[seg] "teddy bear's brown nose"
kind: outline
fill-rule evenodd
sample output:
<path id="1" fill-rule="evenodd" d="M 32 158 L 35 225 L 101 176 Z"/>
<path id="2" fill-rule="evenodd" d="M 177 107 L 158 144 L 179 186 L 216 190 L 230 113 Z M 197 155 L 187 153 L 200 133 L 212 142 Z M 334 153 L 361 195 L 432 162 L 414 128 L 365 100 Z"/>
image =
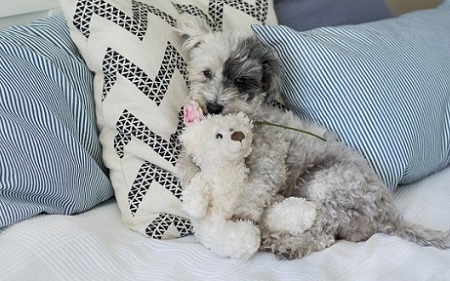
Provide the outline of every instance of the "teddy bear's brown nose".
<path id="1" fill-rule="evenodd" d="M 245 137 L 244 133 L 243 133 L 240 131 L 236 131 L 231 134 L 231 139 L 235 141 L 243 141 L 241 140 L 245 139 Z"/>

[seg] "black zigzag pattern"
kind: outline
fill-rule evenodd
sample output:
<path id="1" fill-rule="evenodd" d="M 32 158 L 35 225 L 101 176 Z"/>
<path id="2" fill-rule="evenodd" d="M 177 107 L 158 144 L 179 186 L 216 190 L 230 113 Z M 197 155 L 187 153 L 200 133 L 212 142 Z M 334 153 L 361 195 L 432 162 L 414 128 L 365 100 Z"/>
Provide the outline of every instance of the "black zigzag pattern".
<path id="1" fill-rule="evenodd" d="M 219 31 L 222 29 L 222 25 L 219 26 L 214 20 L 214 17 L 212 17 L 204 12 L 199 8 L 197 6 L 189 5 L 185 5 L 174 3 L 172 3 L 173 5 L 177 10 L 180 14 L 185 13 L 186 13 L 193 16 L 199 17 L 205 21 L 214 31 Z"/>
<path id="2" fill-rule="evenodd" d="M 175 166 L 177 161 L 181 145 L 178 138 L 182 125 L 182 119 L 179 115 L 179 122 L 177 131 L 172 135 L 169 141 L 167 141 L 153 132 L 141 121 L 135 116 L 127 110 L 125 109 L 116 123 L 116 127 L 118 132 L 114 140 L 114 145 L 117 155 L 123 159 L 125 146 L 131 141 L 132 137 L 134 137 L 146 144 L 168 162 Z"/>
<path id="3" fill-rule="evenodd" d="M 125 13 L 114 6 L 102 0 L 79 0 L 77 3 L 76 9 L 73 20 L 74 26 L 88 39 L 90 35 L 90 24 L 93 15 L 97 15 L 106 19 L 116 24 L 135 35 L 141 40 L 144 38 L 147 31 L 148 13 L 151 13 L 159 17 L 170 25 L 174 27 L 176 26 L 176 20 L 171 16 L 152 6 L 138 1 L 132 0 L 133 17 L 129 17 Z"/>
<path id="4" fill-rule="evenodd" d="M 254 6 L 242 0 L 210 0 L 208 8 L 208 14 L 207 14 L 197 7 L 192 5 L 187 5 L 172 3 L 179 13 L 185 13 L 202 18 L 215 31 L 223 31 L 223 26 L 224 6 L 227 5 L 247 14 L 253 17 L 262 23 L 266 22 L 268 15 L 269 5 L 268 0 L 257 0 Z"/>
<path id="5" fill-rule="evenodd" d="M 176 197 L 180 199 L 182 191 L 178 178 L 170 172 L 163 169 L 147 161 L 140 168 L 138 173 L 128 194 L 128 199 L 130 212 L 134 216 L 139 208 L 140 203 L 142 202 L 148 190 L 153 182 L 157 182 L 158 183 L 169 191 Z"/>
<path id="6" fill-rule="evenodd" d="M 169 142 L 149 130 L 142 121 L 126 110 L 125 110 L 119 119 L 117 126 L 119 132 L 116 136 L 114 144 L 117 153 L 121 159 L 124 155 L 124 148 L 131 140 L 134 137 L 145 143 L 166 160 L 175 166 L 181 147 L 178 137 L 183 129 L 183 124 L 182 120 L 183 112 L 180 111 L 178 117 L 179 122 L 176 131 L 171 136 Z M 149 162 L 145 162 L 141 167 L 133 183 L 128 195 L 130 212 L 134 216 L 138 209 L 153 181 L 157 182 L 162 186 L 169 190 L 173 195 L 179 199 L 182 191 L 177 177 L 169 172 Z"/>
<path id="7" fill-rule="evenodd" d="M 257 0 L 254 6 L 242 0 L 212 0 L 209 2 L 208 13 L 211 17 L 218 27 L 217 31 L 222 31 L 223 21 L 223 15 L 224 5 L 228 5 L 255 18 L 261 23 L 265 23 L 267 19 L 269 5 L 268 0 Z"/>
<path id="8" fill-rule="evenodd" d="M 176 227 L 179 232 L 181 237 L 187 236 L 188 235 L 193 234 L 193 227 L 187 219 L 169 214 L 165 213 L 160 213 L 158 217 L 153 221 L 149 224 L 145 231 L 147 235 L 155 239 L 162 239 L 165 233 L 172 224 Z"/>
<path id="9" fill-rule="evenodd" d="M 151 79 L 142 69 L 116 51 L 110 48 L 108 48 L 103 61 L 104 83 L 103 85 L 102 100 L 106 99 L 109 92 L 116 82 L 118 74 L 129 80 L 133 84 L 144 94 L 157 105 L 159 106 L 165 96 L 174 74 L 177 69 L 181 74 L 188 88 L 189 88 L 188 74 L 186 68 L 186 63 L 174 46 L 167 42 L 166 48 L 160 68 L 155 79 Z"/>
<path id="10" fill-rule="evenodd" d="M 129 17 L 122 11 L 103 0 L 78 0 L 75 13 L 73 20 L 74 25 L 87 39 L 90 35 L 90 25 L 93 14 L 109 20 L 127 30 L 142 40 L 147 32 L 148 12 L 159 17 L 173 27 L 176 27 L 176 19 L 170 15 L 153 6 L 134 0 L 132 0 L 133 13 L 133 17 Z M 215 31 L 222 31 L 224 5 L 228 5 L 255 18 L 262 23 L 266 22 L 268 16 L 269 0 L 259 0 L 253 5 L 243 0 L 209 0 L 208 15 L 197 7 L 192 5 L 184 5 L 171 2 L 179 13 L 186 13 L 203 18 Z"/>

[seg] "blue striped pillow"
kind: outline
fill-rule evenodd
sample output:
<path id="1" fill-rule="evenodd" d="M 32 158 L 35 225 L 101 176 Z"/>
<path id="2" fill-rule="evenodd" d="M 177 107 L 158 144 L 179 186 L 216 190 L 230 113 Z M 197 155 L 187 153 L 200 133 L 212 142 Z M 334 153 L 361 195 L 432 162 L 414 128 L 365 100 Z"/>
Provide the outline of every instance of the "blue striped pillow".
<path id="1" fill-rule="evenodd" d="M 56 214 L 72 214 L 85 211 L 112 196 L 113 192 L 101 158 L 101 148 L 97 134 L 92 85 L 92 75 L 79 55 L 75 46 L 72 42 L 64 18 L 55 17 L 38 21 L 27 26 L 16 26 L 0 32 L 0 197 L 0 228 L 41 213 Z"/>
<path id="2" fill-rule="evenodd" d="M 414 12 L 396 18 L 358 25 L 321 28 L 299 33 L 285 26 L 253 26 L 259 39 L 275 48 L 285 66 L 285 83 L 283 89 L 286 103 L 298 116 L 320 123 L 338 134 L 344 142 L 361 152 L 369 161 L 380 177 L 392 191 L 399 184 L 407 184 L 421 179 L 433 172 L 440 170 L 449 164 L 450 157 L 450 10 L 448 0 L 438 8 Z"/>

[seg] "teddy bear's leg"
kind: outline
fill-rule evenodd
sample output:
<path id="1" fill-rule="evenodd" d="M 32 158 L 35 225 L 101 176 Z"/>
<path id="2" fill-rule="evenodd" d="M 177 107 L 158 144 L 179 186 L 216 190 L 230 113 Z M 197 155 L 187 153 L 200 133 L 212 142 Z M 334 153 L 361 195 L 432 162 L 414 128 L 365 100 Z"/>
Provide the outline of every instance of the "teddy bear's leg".
<path id="1" fill-rule="evenodd" d="M 206 220 L 201 222 L 195 230 L 195 235 L 198 241 L 212 252 L 222 257 L 233 258 L 249 258 L 256 253 L 260 246 L 260 231 L 258 227 L 249 221 L 230 221 L 221 218 L 217 220 Z"/>
<path id="2" fill-rule="evenodd" d="M 292 235 L 299 235 L 312 226 L 316 219 L 317 213 L 316 205 L 314 203 L 310 202 L 303 198 L 294 197 L 290 197 L 267 208 L 264 212 L 262 219 L 262 223 L 265 227 L 278 232 L 287 232 Z"/>

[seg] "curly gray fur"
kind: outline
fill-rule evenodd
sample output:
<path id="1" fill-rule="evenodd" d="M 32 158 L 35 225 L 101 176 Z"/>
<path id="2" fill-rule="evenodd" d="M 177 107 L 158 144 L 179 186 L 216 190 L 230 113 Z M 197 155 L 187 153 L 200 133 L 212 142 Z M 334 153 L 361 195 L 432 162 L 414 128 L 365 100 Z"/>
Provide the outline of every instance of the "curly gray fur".
<path id="1" fill-rule="evenodd" d="M 319 214 L 313 227 L 302 234 L 296 235 L 273 230 L 268 227 L 262 227 L 262 242 L 261 249 L 270 251 L 283 258 L 294 259 L 327 248 L 340 239 L 357 242 L 366 240 L 375 233 L 383 233 L 397 236 L 423 246 L 433 246 L 443 249 L 450 248 L 450 232 L 435 231 L 407 223 L 398 212 L 386 187 L 366 161 L 359 153 L 342 143 L 330 132 L 318 125 L 301 120 L 291 112 L 281 110 L 270 105 L 280 91 L 282 79 L 282 65 L 272 50 L 258 41 L 254 36 L 237 32 L 229 33 L 216 33 L 205 30 L 204 23 L 198 30 L 194 19 L 186 19 L 181 25 L 179 32 L 182 39 L 186 40 L 185 49 L 189 54 L 188 66 L 189 74 L 192 81 L 190 95 L 212 114 L 222 114 L 242 111 L 254 120 L 264 120 L 274 123 L 309 131 L 327 138 L 325 142 L 311 136 L 294 131 L 266 125 L 256 125 L 254 129 L 253 151 L 246 162 L 250 170 L 249 179 L 250 183 L 241 201 L 236 206 L 236 217 L 259 222 L 268 205 L 291 196 L 303 197 L 320 205 Z M 188 155 L 182 154 L 178 163 L 182 185 L 186 184 L 197 170 Z"/>

